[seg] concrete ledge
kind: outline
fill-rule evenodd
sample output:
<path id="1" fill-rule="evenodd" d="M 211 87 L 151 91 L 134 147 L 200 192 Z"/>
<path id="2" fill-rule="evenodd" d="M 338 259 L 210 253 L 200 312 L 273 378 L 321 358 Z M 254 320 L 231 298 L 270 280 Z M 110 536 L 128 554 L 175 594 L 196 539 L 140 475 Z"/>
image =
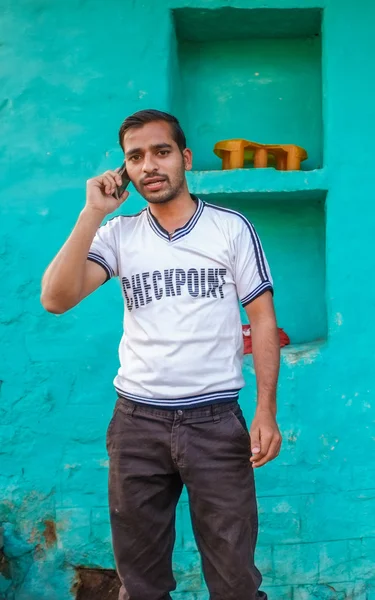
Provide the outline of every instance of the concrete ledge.
<path id="1" fill-rule="evenodd" d="M 285 201 L 286 197 L 299 201 L 305 199 L 324 199 L 328 188 L 327 175 L 325 169 L 308 171 L 278 171 L 272 168 L 265 169 L 238 169 L 222 171 L 193 171 L 187 174 L 189 190 L 206 201 L 230 204 L 230 194 L 245 200 L 246 196 L 253 199 L 272 200 L 276 199 Z"/>

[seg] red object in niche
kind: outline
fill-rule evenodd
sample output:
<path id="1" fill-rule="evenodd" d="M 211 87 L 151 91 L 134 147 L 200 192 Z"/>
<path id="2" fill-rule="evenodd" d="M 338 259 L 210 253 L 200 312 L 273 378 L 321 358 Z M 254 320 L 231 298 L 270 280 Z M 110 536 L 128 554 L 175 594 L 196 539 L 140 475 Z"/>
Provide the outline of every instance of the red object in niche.
<path id="1" fill-rule="evenodd" d="M 242 326 L 244 345 L 244 354 L 252 354 L 252 346 L 251 329 L 250 325 L 244 325 Z M 283 329 L 279 328 L 278 327 L 280 342 L 280 348 L 290 344 L 290 339 Z"/>

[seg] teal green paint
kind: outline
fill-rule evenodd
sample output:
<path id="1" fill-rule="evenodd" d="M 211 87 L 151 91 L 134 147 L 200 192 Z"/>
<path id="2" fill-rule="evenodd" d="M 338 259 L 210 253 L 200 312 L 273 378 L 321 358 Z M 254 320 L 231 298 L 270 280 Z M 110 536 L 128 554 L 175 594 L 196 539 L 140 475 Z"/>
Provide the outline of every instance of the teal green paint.
<path id="1" fill-rule="evenodd" d="M 196 148 L 195 157 L 196 168 L 203 170 L 221 169 L 221 160 L 213 154 L 212 149 L 217 141 L 234 138 L 243 138 L 262 143 L 293 143 L 308 149 L 308 158 L 302 166 L 304 170 L 322 167 L 321 70 L 320 66 L 321 46 L 319 36 L 302 39 L 259 39 L 234 41 L 196 42 L 181 42 L 179 50 L 180 77 L 181 81 L 180 104 L 173 108 L 183 124 L 192 147 Z"/>
<path id="2" fill-rule="evenodd" d="M 279 324 L 288 334 L 293 344 L 297 344 L 326 338 L 325 263 L 325 229 L 324 206 L 323 201 L 300 203 L 288 202 L 266 203 L 259 201 L 252 204 L 251 218 L 260 236 L 269 261 L 272 266 L 275 289 L 275 303 Z M 247 202 L 236 201 L 235 208 L 246 214 Z"/>
<path id="3" fill-rule="evenodd" d="M 220 7 L 216 6 L 207 10 L 204 4 L 199 8 L 177 8 L 173 12 L 177 37 L 182 41 L 204 42 L 269 38 L 278 38 L 285 39 L 292 38 L 311 37 L 320 33 L 322 11 L 317 1 L 314 8 L 305 3 L 303 8 L 282 8 L 281 3 L 275 2 L 273 10 L 263 8 L 260 3 L 250 7 L 257 10 L 250 10 L 241 3 L 231 2 L 232 6 Z"/>
<path id="4" fill-rule="evenodd" d="M 3 548 L 13 579 L 0 575 L 0 597 L 9 600 L 71 600 L 75 565 L 113 567 L 107 509 L 105 432 L 115 400 L 110 383 L 117 368 L 117 346 L 121 333 L 122 309 L 118 282 L 110 282 L 76 309 L 59 318 L 44 313 L 39 303 L 39 281 L 45 266 L 67 236 L 84 201 L 85 179 L 104 169 L 117 166 L 122 158 L 116 142 L 118 125 L 134 109 L 150 107 L 187 111 L 187 130 L 196 158 L 195 169 L 218 166 L 206 132 L 198 138 L 196 126 L 215 113 L 214 96 L 209 89 L 198 104 L 195 96 L 207 84 L 198 77 L 184 104 L 182 84 L 188 75 L 190 57 L 178 51 L 177 36 L 184 46 L 200 45 L 207 26 L 199 22 L 190 38 L 187 8 L 205 9 L 218 28 L 224 21 L 215 8 L 262 9 L 224 19 L 237 30 L 239 42 L 226 37 L 217 74 L 219 85 L 231 46 L 237 76 L 245 75 L 247 67 L 238 52 L 243 43 L 272 79 L 257 106 L 258 113 L 272 112 L 278 72 L 269 68 L 275 56 L 281 69 L 283 89 L 289 99 L 310 94 L 312 104 L 299 105 L 293 126 L 313 154 L 309 169 L 319 166 L 324 155 L 324 168 L 300 173 L 277 173 L 273 170 L 199 173 L 189 175 L 190 188 L 207 200 L 244 208 L 261 232 L 277 284 L 275 299 L 281 324 L 297 344 L 283 351 L 279 391 L 279 419 L 285 442 L 278 461 L 256 474 L 261 518 L 257 558 L 271 600 L 320 598 L 326 600 L 373 600 L 375 587 L 374 454 L 373 312 L 375 288 L 371 278 L 373 231 L 373 177 L 360 155 L 370 156 L 374 134 L 373 111 L 375 84 L 365 59 L 372 56 L 375 8 L 370 0 L 271 0 L 135 2 L 54 2 L 23 0 L 16 4 L 1 0 L 0 67 L 2 85 L 0 154 L 1 206 L 0 262 L 2 290 L 0 297 L 1 388 L 0 395 L 0 523 L 3 528 Z M 201 600 L 206 596 L 184 496 L 179 508 L 175 561 L 179 584 L 176 599 Z M 245 358 L 244 370 L 247 386 L 240 400 L 249 420 L 253 412 L 255 385 L 251 356 Z M 320 23 L 319 12 L 282 14 L 273 10 L 322 7 L 322 39 L 311 40 Z M 253 124 L 259 134 L 280 135 L 279 123 L 258 119 Z M 56 522 L 57 544 L 47 544 L 43 533 L 47 519 Z M 132 213 L 140 208 L 142 201 L 134 193 L 123 209 Z M 216 31 L 208 41 L 202 56 L 210 58 L 217 44 Z M 170 9 L 180 9 L 176 36 Z M 188 102 L 193 98 L 198 121 L 194 124 Z M 250 83 L 247 92 L 253 105 L 256 89 Z M 252 43 L 242 40 L 251 30 L 257 37 Z M 298 90 L 293 87 L 291 73 L 298 72 Z M 270 39 L 276 23 L 280 26 L 277 39 Z M 297 272 L 287 295 L 290 273 Z M 205 64 L 199 64 L 196 74 L 205 73 Z M 293 45 L 299 48 L 298 58 L 291 52 Z M 293 114 L 290 103 L 283 115 Z M 321 116 L 318 88 L 322 88 Z"/>
<path id="5" fill-rule="evenodd" d="M 196 172 L 189 174 L 188 178 L 190 190 L 210 202 L 239 211 L 248 216 L 257 228 L 270 263 L 275 281 L 275 303 L 280 326 L 286 330 L 293 344 L 296 344 L 325 339 L 327 335 L 326 295 L 325 282 L 325 200 L 327 185 L 325 170 L 289 173 L 263 169 L 250 172 L 246 170 L 241 170 L 214 172 Z"/>

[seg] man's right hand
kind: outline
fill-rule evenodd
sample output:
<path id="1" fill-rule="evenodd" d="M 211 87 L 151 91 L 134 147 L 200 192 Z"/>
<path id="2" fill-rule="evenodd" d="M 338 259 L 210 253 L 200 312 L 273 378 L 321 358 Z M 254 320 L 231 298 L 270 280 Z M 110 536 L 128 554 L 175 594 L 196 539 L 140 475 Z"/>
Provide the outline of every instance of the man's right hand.
<path id="1" fill-rule="evenodd" d="M 103 218 L 107 215 L 113 212 L 126 200 L 129 194 L 126 190 L 118 200 L 112 195 L 115 191 L 116 187 L 122 185 L 121 177 L 118 172 L 109 170 L 103 174 L 88 180 L 86 188 L 86 207 L 99 212 Z"/>

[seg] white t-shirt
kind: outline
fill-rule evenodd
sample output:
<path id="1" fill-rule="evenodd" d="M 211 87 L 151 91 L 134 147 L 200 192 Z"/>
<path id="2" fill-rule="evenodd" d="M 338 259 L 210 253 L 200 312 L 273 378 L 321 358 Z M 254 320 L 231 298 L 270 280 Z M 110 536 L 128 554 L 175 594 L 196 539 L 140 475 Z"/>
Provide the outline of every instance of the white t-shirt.
<path id="1" fill-rule="evenodd" d="M 115 217 L 99 229 L 93 241 L 88 258 L 104 267 L 108 278 L 119 276 L 124 302 L 124 330 L 119 349 L 120 367 L 113 383 L 118 394 L 135 402 L 166 408 L 185 408 L 235 400 L 244 384 L 242 372 L 243 342 L 239 305 L 239 300 L 245 306 L 267 290 L 272 290 L 272 280 L 259 238 L 250 222 L 240 213 L 206 203 L 192 196 L 197 204 L 196 211 L 189 221 L 170 236 L 152 215 L 149 206 L 136 215 Z"/>

